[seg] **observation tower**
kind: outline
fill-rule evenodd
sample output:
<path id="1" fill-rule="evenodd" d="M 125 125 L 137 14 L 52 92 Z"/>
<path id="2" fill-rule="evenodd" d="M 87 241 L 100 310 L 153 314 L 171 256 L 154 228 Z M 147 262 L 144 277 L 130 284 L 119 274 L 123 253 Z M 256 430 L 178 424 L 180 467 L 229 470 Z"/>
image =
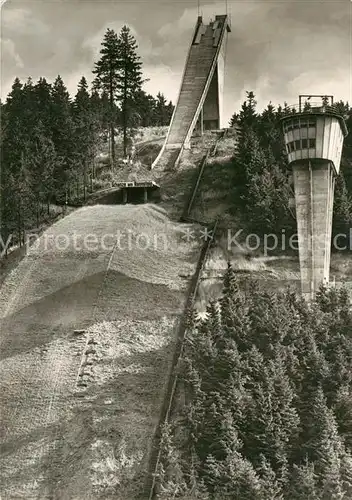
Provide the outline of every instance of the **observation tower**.
<path id="1" fill-rule="evenodd" d="M 309 302 L 313 299 L 321 284 L 329 284 L 329 279 L 335 177 L 339 174 L 341 157 L 344 138 L 348 133 L 344 118 L 338 113 L 333 101 L 333 96 L 314 95 L 316 96 L 300 95 L 298 105 L 288 107 L 285 116 L 281 119 L 289 164 L 292 169 L 295 198 L 302 294 Z"/>

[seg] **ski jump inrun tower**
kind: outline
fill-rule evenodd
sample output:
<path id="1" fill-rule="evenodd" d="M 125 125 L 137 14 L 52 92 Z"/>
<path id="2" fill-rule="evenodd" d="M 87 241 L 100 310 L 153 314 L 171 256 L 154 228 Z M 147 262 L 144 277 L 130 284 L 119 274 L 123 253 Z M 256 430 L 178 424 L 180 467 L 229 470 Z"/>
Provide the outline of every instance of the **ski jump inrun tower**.
<path id="1" fill-rule="evenodd" d="M 171 155 L 179 158 L 183 150 L 190 147 L 190 141 L 193 131 L 199 127 L 200 131 L 222 128 L 222 114 L 224 74 L 227 33 L 231 31 L 227 15 L 218 15 L 208 25 L 204 24 L 201 16 L 198 17 L 188 54 L 185 66 L 180 90 L 165 142 L 158 156 L 154 162 L 152 168 L 158 163 L 161 157 L 169 151 Z"/>
<path id="2" fill-rule="evenodd" d="M 282 120 L 283 129 L 289 164 L 292 168 L 295 198 L 302 294 L 309 302 L 313 299 L 320 286 L 329 282 L 334 192 L 335 177 L 339 174 L 341 157 L 344 138 L 348 134 L 344 118 L 338 114 L 334 105 L 332 96 L 309 96 L 301 95 L 299 99 L 299 105 L 290 107 L 287 114 Z M 320 101 L 310 101 L 319 97 Z"/>

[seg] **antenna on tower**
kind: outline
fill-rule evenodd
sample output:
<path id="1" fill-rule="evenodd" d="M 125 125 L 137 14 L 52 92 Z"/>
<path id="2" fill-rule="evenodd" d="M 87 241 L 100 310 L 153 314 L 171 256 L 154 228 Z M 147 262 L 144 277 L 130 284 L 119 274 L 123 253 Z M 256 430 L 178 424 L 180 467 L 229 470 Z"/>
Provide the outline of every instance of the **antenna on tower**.
<path id="1" fill-rule="evenodd" d="M 198 0 L 198 18 L 200 15 L 200 0 Z"/>
<path id="2" fill-rule="evenodd" d="M 226 16 L 228 13 L 228 0 L 225 1 L 226 11 Z"/>

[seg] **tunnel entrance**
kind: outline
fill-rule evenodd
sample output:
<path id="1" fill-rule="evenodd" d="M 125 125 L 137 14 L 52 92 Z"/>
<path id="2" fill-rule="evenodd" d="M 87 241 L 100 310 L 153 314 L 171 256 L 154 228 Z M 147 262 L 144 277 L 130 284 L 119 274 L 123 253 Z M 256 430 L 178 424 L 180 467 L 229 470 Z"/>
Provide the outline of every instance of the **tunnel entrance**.
<path id="1" fill-rule="evenodd" d="M 121 203 L 123 204 L 127 203 L 136 204 L 147 203 L 151 201 L 155 202 L 159 199 L 160 195 L 160 186 L 152 181 L 140 182 L 133 181 L 131 182 L 126 182 L 117 184 L 120 188 L 117 194 L 118 199 L 117 203 Z"/>
<path id="2" fill-rule="evenodd" d="M 100 195 L 94 197 L 95 202 L 101 204 L 115 205 L 116 204 L 141 204 L 150 202 L 157 203 L 160 199 L 160 186 L 152 181 L 140 182 L 130 181 L 132 182 L 121 182 L 112 188 L 109 188 L 108 192 L 101 193 Z"/>

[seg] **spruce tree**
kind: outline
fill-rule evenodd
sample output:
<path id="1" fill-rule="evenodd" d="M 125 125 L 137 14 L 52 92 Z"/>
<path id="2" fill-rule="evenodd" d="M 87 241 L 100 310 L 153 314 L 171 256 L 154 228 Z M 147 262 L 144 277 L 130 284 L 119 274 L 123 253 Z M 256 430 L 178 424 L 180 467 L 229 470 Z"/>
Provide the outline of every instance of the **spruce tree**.
<path id="1" fill-rule="evenodd" d="M 15 78 L 10 92 L 7 96 L 5 110 L 6 127 L 2 141 L 2 165 L 6 165 L 9 171 L 14 175 L 15 179 L 19 172 L 22 154 L 26 143 L 28 131 L 26 130 L 24 116 L 24 98 L 23 85 L 19 79 L 20 78 Z"/>
<path id="2" fill-rule="evenodd" d="M 318 495 L 317 480 L 317 476 L 314 469 L 314 463 L 310 462 L 307 459 L 305 462 L 299 465 L 293 464 L 292 470 L 290 478 L 290 484 L 287 493 L 286 498 L 292 500 L 320 500 L 320 497 Z"/>
<path id="3" fill-rule="evenodd" d="M 54 173 L 54 186 L 59 199 L 63 201 L 63 195 L 68 192 L 73 176 L 75 146 L 74 135 L 74 123 L 71 111 L 71 100 L 66 87 L 60 75 L 55 80 L 52 89 L 52 124 L 51 122 L 52 137 L 58 161 L 55 166 Z"/>
<path id="4" fill-rule="evenodd" d="M 46 79 L 41 77 L 35 85 L 33 90 L 36 103 L 36 115 L 38 119 L 42 124 L 47 138 L 52 139 L 52 132 L 51 128 L 52 116 L 53 109 L 52 108 L 52 85 L 48 83 Z"/>
<path id="5" fill-rule="evenodd" d="M 54 192 L 53 174 L 54 169 L 57 164 L 57 158 L 54 143 L 47 134 L 47 130 L 41 121 L 39 120 L 33 130 L 35 138 L 33 144 L 32 152 L 30 157 L 31 167 L 31 184 L 36 206 L 36 221 L 38 226 L 42 204 L 46 203 L 47 209 L 47 213 L 49 216 L 50 202 Z"/>
<path id="6" fill-rule="evenodd" d="M 269 462 L 264 455 L 260 456 L 259 466 L 257 467 L 257 471 L 260 476 L 260 480 L 263 497 L 262 496 L 263 500 L 282 500 L 283 496 L 282 489 L 276 475 Z"/>
<path id="7" fill-rule="evenodd" d="M 348 449 L 344 448 L 340 454 L 340 479 L 344 496 L 344 498 L 352 498 L 352 459 L 351 448 Z"/>
<path id="8" fill-rule="evenodd" d="M 159 91 L 156 97 L 155 112 L 155 116 L 156 120 L 155 125 L 162 126 L 168 125 L 169 121 L 169 119 L 167 107 L 167 101 L 164 95 L 160 92 Z"/>
<path id="9" fill-rule="evenodd" d="M 118 68 L 118 72 L 116 80 L 116 100 L 120 103 L 122 115 L 121 114 L 123 137 L 124 157 L 127 157 L 128 135 L 128 130 L 131 124 L 131 118 L 134 107 L 133 104 L 136 96 L 141 89 L 143 83 L 142 74 L 142 64 L 140 58 L 137 53 L 137 43 L 127 26 L 123 26 L 119 35 L 117 42 Z"/>
<path id="10" fill-rule="evenodd" d="M 152 95 L 148 94 L 142 90 L 136 92 L 133 103 L 133 107 L 131 119 L 131 124 L 134 126 L 148 127 L 150 126 L 157 125 L 156 108 L 156 101 Z"/>
<path id="11" fill-rule="evenodd" d="M 352 219 L 352 202 L 351 197 L 348 192 L 345 180 L 343 173 L 341 175 L 337 176 L 335 188 L 334 202 L 333 213 L 333 235 L 344 234 L 348 236 L 351 225 Z M 337 243 L 341 244 L 341 240 Z"/>
<path id="12" fill-rule="evenodd" d="M 255 98 L 255 95 L 253 91 L 246 91 L 246 100 L 243 104 L 239 116 L 239 123 L 243 129 L 252 128 L 255 124 L 257 115 L 256 110 L 256 106 L 257 102 Z"/>
<path id="13" fill-rule="evenodd" d="M 239 120 L 239 117 L 237 113 L 233 113 L 233 114 L 230 120 L 229 125 L 232 129 L 234 127 L 238 124 Z"/>
<path id="14" fill-rule="evenodd" d="M 336 419 L 338 425 L 339 433 L 344 436 L 345 443 L 348 448 L 352 451 L 352 388 L 351 383 L 345 385 L 341 385 L 338 389 L 335 395 L 334 412 Z"/>
<path id="15" fill-rule="evenodd" d="M 109 114 L 108 119 L 110 134 L 110 145 L 111 161 L 113 165 L 115 161 L 115 128 L 116 124 L 115 119 L 115 101 L 116 95 L 120 81 L 121 63 L 120 46 L 116 32 L 112 29 L 108 28 L 104 36 L 100 51 L 101 57 L 95 64 L 93 72 L 96 76 L 93 84 L 95 89 L 102 91 L 107 96 L 109 104 Z"/>
<path id="16" fill-rule="evenodd" d="M 81 168 L 77 172 L 78 176 L 83 180 L 83 197 L 85 200 L 89 174 L 94 169 L 92 168 L 99 144 L 99 128 L 98 117 L 94 108 L 94 101 L 92 102 L 88 89 L 88 85 L 85 77 L 81 77 L 73 105 L 73 115 L 75 123 L 75 137 L 77 158 L 77 162 Z"/>
<path id="17" fill-rule="evenodd" d="M 20 170 L 17 179 L 16 187 L 17 209 L 17 227 L 19 244 L 22 245 L 25 241 L 25 231 L 28 227 L 28 222 L 35 210 L 35 200 L 31 182 L 31 158 L 28 152 L 23 151 L 20 166 Z"/>

